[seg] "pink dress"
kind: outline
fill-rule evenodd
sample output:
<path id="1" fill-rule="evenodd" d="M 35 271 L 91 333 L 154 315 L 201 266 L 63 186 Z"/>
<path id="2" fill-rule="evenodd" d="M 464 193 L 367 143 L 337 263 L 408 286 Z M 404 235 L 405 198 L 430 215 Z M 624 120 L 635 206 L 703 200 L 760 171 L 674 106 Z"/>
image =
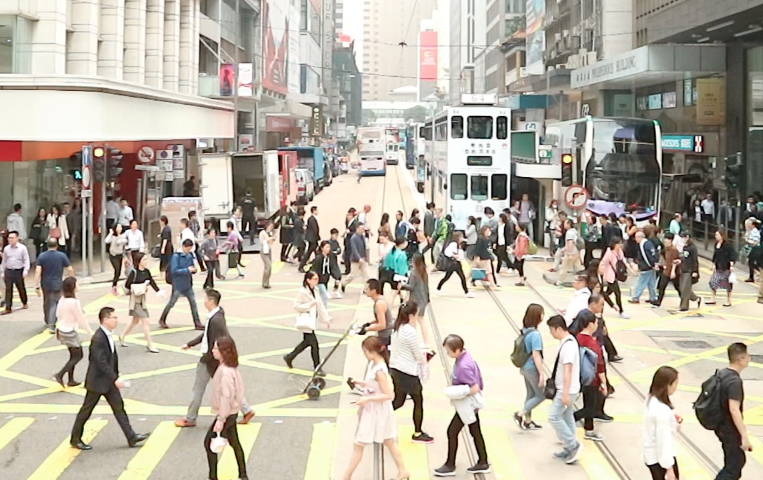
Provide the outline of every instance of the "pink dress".
<path id="1" fill-rule="evenodd" d="M 381 402 L 370 401 L 358 409 L 358 423 L 355 436 L 355 444 L 383 443 L 386 439 L 395 439 L 397 435 L 392 399 Z M 380 386 L 375 377 L 377 373 L 381 370 L 391 384 L 387 365 L 383 362 L 376 364 L 369 362 L 364 380 L 365 381 L 364 396 L 376 395 L 381 391 Z"/>

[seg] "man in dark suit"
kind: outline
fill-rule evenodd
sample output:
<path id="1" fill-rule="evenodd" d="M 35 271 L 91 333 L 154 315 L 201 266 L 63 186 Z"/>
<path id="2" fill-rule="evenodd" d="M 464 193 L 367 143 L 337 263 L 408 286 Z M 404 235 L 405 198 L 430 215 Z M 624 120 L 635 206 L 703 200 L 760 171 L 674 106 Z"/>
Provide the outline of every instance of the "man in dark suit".
<path id="1" fill-rule="evenodd" d="M 106 399 L 126 437 L 130 447 L 140 446 L 148 438 L 149 434 L 136 434 L 131 427 L 124 409 L 124 404 L 119 390 L 126 385 L 119 377 L 118 357 L 112 334 L 118 323 L 118 319 L 113 308 L 104 306 L 99 313 L 100 327 L 93 335 L 89 349 L 89 364 L 85 380 L 85 388 L 87 392 L 82 406 L 75 420 L 70 441 L 71 446 L 83 450 L 89 450 L 93 448 L 81 440 L 85 424 L 102 396 Z"/>
<path id="2" fill-rule="evenodd" d="M 310 258 L 317 249 L 318 244 L 320 240 L 319 225 L 317 220 L 318 210 L 318 206 L 313 206 L 311 209 L 311 217 L 308 219 L 307 224 L 305 239 L 308 243 L 307 249 L 304 253 L 299 265 L 299 270 L 304 272 L 304 268 Z"/>
<path id="3" fill-rule="evenodd" d="M 179 427 L 195 427 L 197 423 L 198 412 L 207 386 L 219 366 L 219 362 L 213 357 L 212 349 L 219 338 L 230 336 L 227 326 L 224 312 L 220 306 L 221 294 L 217 290 L 207 289 L 204 304 L 210 314 L 203 333 L 180 348 L 187 350 L 195 346 L 200 345 L 202 356 L 197 366 L 192 401 L 188 409 L 186 417 L 175 421 L 175 425 Z M 241 406 L 241 410 L 244 415 L 238 424 L 247 424 L 255 414 L 245 399 Z"/>

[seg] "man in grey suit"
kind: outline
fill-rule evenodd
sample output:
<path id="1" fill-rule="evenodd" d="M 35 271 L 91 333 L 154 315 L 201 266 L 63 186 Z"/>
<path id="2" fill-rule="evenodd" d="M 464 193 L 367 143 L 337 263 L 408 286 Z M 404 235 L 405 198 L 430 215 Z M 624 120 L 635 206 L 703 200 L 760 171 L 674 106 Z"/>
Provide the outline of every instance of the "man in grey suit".
<path id="1" fill-rule="evenodd" d="M 220 306 L 221 295 L 217 290 L 207 289 L 204 304 L 208 311 L 208 320 L 202 334 L 180 348 L 187 350 L 199 344 L 202 356 L 197 366 L 195 381 L 193 389 L 193 397 L 185 418 L 175 421 L 175 425 L 179 427 L 195 427 L 197 423 L 198 412 L 208 383 L 212 378 L 219 365 L 218 361 L 212 356 L 212 349 L 218 339 L 224 337 L 231 337 L 227 328 L 224 312 Z M 244 399 L 241 408 L 244 417 L 238 424 L 247 424 L 255 413 Z"/>

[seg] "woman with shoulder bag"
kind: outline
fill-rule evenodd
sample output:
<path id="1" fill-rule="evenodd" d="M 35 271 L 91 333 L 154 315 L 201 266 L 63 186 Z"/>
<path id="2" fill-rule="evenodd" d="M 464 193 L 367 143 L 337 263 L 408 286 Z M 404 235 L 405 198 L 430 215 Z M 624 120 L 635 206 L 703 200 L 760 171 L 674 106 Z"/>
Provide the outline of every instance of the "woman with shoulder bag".
<path id="1" fill-rule="evenodd" d="M 729 244 L 727 235 L 725 231 L 720 230 L 715 233 L 716 244 L 712 260 L 714 267 L 712 275 L 709 281 L 709 285 L 711 289 L 711 299 L 705 305 L 712 305 L 716 304 L 716 290 L 723 289 L 727 291 L 727 300 L 723 307 L 731 307 L 731 300 L 733 285 L 736 280 L 736 275 L 732 273 L 734 264 L 736 260 L 736 253 L 733 247 Z"/>
<path id="2" fill-rule="evenodd" d="M 444 262 L 445 275 L 440 281 L 437 286 L 437 291 L 439 295 L 443 286 L 451 277 L 455 273 L 459 276 L 465 295 L 469 298 L 474 298 L 474 293 L 469 291 L 461 263 L 464 257 L 464 252 L 461 248 L 462 235 L 459 231 L 453 234 L 453 240 L 448 244 L 441 254 Z"/>
<path id="3" fill-rule="evenodd" d="M 427 307 L 430 302 L 428 279 L 428 275 L 423 254 L 418 253 L 413 255 L 412 264 L 412 268 L 410 272 L 408 282 L 402 285 L 401 289 L 406 290 L 410 292 L 409 301 L 414 301 L 418 308 L 414 314 L 414 328 L 417 323 L 421 331 L 425 346 L 430 346 L 429 339 L 429 332 L 424 317 Z"/>
<path id="4" fill-rule="evenodd" d="M 629 315 L 624 312 L 622 301 L 622 296 L 619 282 L 627 280 L 627 268 L 625 265 L 625 258 L 623 250 L 623 241 L 618 237 L 614 237 L 611 242 L 599 265 L 599 273 L 603 280 L 602 288 L 605 300 L 610 307 L 616 309 L 610 297 L 614 292 L 618 311 L 621 318 L 628 319 Z"/>
<path id="5" fill-rule="evenodd" d="M 315 332 L 318 320 L 323 321 L 330 329 L 331 321 L 323 302 L 318 297 L 317 289 L 319 281 L 319 275 L 313 271 L 307 271 L 304 276 L 303 285 L 294 301 L 294 307 L 297 312 L 296 328 L 303 333 L 303 340 L 295 347 L 293 351 L 283 357 L 289 369 L 293 368 L 293 360 L 306 349 L 310 347 L 314 370 L 318 368 L 321 362 L 318 342 Z"/>
<path id="6" fill-rule="evenodd" d="M 122 347 L 126 347 L 125 338 L 138 323 L 141 323 L 148 351 L 152 353 L 160 353 L 153 346 L 150 334 L 150 327 L 148 323 L 149 314 L 147 308 L 146 292 L 149 286 L 155 290 L 160 296 L 164 295 L 155 282 L 150 272 L 146 267 L 148 262 L 148 257 L 142 253 L 137 253 L 134 258 L 135 268 L 129 273 L 125 283 L 125 288 L 130 296 L 129 307 L 129 314 L 132 318 L 131 323 L 126 326 L 119 338 L 119 342 Z"/>
<path id="7" fill-rule="evenodd" d="M 69 359 L 61 370 L 53 376 L 56 381 L 65 389 L 64 375 L 68 374 L 68 382 L 65 386 L 74 387 L 81 384 L 74 379 L 74 369 L 84 356 L 79 334 L 76 330 L 78 326 L 87 331 L 89 338 L 93 332 L 83 313 L 82 307 L 79 300 L 75 296 L 77 288 L 77 278 L 68 276 L 62 283 L 63 298 L 58 303 L 56 309 L 56 335 L 61 344 L 67 347 L 69 354 Z"/>
<path id="8" fill-rule="evenodd" d="M 545 399 L 544 393 L 545 377 L 543 366 L 543 348 L 542 337 L 536 328 L 543 322 L 544 308 L 537 304 L 530 304 L 527 309 L 523 321 L 522 335 L 524 339 L 525 352 L 530 355 L 524 365 L 520 367 L 520 373 L 524 377 L 526 390 L 526 397 L 523 409 L 513 414 L 514 421 L 521 430 L 539 430 L 543 428 L 531 419 L 532 410 L 541 404 Z"/>
<path id="9" fill-rule="evenodd" d="M 123 261 L 125 253 L 125 248 L 127 244 L 127 240 L 123 233 L 123 226 L 115 222 L 104 241 L 109 245 L 109 259 L 114 271 L 114 275 L 112 281 L 112 294 L 116 296 L 117 294 L 117 284 L 121 274 Z"/>
<path id="10" fill-rule="evenodd" d="M 47 249 L 46 244 L 47 240 L 49 237 L 49 228 L 47 225 L 47 213 L 44 208 L 40 208 L 36 216 L 31 225 L 29 235 L 29 239 L 34 242 L 36 250 L 36 255 L 38 256 Z"/>
<path id="11" fill-rule="evenodd" d="M 66 244 L 70 236 L 65 215 L 61 211 L 60 206 L 56 204 L 51 208 L 51 212 L 47 217 L 46 223 L 49 230 L 48 233 L 49 238 L 57 239 L 61 250 L 66 254 Z"/>

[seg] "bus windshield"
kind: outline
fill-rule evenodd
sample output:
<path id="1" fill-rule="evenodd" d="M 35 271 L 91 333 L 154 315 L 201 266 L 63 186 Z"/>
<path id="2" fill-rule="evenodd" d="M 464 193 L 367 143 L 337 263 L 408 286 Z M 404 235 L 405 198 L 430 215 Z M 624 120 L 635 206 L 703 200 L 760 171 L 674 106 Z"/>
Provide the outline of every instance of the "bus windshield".
<path id="1" fill-rule="evenodd" d="M 586 186 L 594 203 L 599 202 L 614 203 L 625 210 L 646 213 L 656 212 L 658 207 L 661 172 L 661 167 L 658 162 L 656 131 L 654 123 L 648 120 L 624 119 L 602 119 L 593 121 L 593 146 L 592 157 L 586 167 Z"/>

